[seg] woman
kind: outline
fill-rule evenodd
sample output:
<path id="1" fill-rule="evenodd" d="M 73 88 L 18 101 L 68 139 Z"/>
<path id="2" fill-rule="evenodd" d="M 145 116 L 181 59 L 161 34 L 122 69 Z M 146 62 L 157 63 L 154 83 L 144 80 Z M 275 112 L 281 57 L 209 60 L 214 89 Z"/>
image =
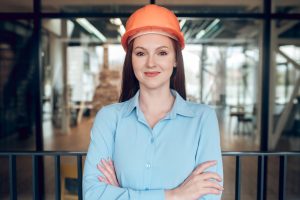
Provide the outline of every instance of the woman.
<path id="1" fill-rule="evenodd" d="M 180 29 L 178 21 L 175 15 L 167 9 L 156 5 L 147 5 L 132 14 L 126 24 L 126 32 L 122 38 L 122 44 L 126 52 L 122 81 L 122 89 L 119 103 L 106 106 L 99 111 L 95 119 L 91 134 L 91 141 L 84 167 L 83 190 L 85 199 L 97 199 L 112 200 L 116 199 L 141 200 L 180 199 L 184 200 L 205 199 L 220 199 L 223 188 L 222 178 L 223 174 L 218 125 L 216 115 L 213 109 L 205 105 L 200 105 L 186 101 L 184 70 L 181 50 L 184 48 L 184 39 Z"/>

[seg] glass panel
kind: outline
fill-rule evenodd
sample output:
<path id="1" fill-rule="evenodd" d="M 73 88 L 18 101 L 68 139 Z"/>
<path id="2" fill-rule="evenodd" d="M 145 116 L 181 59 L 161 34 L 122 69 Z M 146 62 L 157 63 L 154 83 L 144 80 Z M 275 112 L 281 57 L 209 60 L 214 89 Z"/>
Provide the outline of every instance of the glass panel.
<path id="1" fill-rule="evenodd" d="M 300 13 L 300 1 L 298 0 L 284 0 L 286 1 L 278 0 L 273 0 L 272 3 L 274 9 L 273 12 L 276 13 L 290 13 L 288 14 L 296 13 Z"/>
<path id="2" fill-rule="evenodd" d="M 299 92 L 300 76 L 300 46 L 299 48 L 300 40 L 300 24 L 298 20 L 277 20 L 272 23 L 274 28 L 273 35 L 275 47 L 280 47 L 276 51 L 275 70 L 276 68 L 275 77 L 275 87 L 273 124 L 274 129 L 273 133 L 282 132 L 281 136 L 276 143 L 277 144 L 276 148 L 283 150 L 293 150 L 295 151 L 300 150 L 300 103 Z M 283 113 L 290 105 L 290 109 L 285 119 Z M 279 126 L 284 120 L 283 126 Z"/>
<path id="3" fill-rule="evenodd" d="M 192 98 L 199 102 L 214 104 L 240 105 L 253 104 L 256 100 L 252 98 L 255 96 L 255 88 L 253 84 L 255 81 L 257 64 L 259 59 L 258 38 L 260 31 L 260 22 L 255 20 L 222 20 L 218 19 L 208 19 L 194 20 L 182 19 L 180 20 L 182 32 L 184 32 L 186 42 L 189 44 L 184 50 L 184 52 L 191 52 L 198 57 L 192 59 L 186 58 L 186 67 L 193 69 L 191 74 L 195 74 L 195 69 L 202 78 L 205 84 L 199 88 L 199 81 L 194 83 L 195 86 L 190 88 L 198 87 L 197 92 L 190 91 Z M 216 77 L 224 77 L 224 80 L 217 80 Z M 199 62 L 201 71 L 199 73 Z M 195 67 L 190 67 L 192 65 Z"/>
<path id="4" fill-rule="evenodd" d="M 42 3 L 42 11 L 45 12 L 53 12 L 57 13 L 73 12 L 77 13 L 78 12 L 99 12 L 103 13 L 120 12 L 127 12 L 131 13 L 132 12 L 138 8 L 144 5 L 149 4 L 150 1 L 146 0 L 136 1 L 124 0 L 126 1 L 118 0 L 112 0 L 114 1 L 107 0 L 101 1 L 87 0 L 76 0 L 78 1 L 70 0 L 61 1 L 57 0 L 53 1 L 54 0 L 43 0 Z"/>
<path id="5" fill-rule="evenodd" d="M 32 100 L 33 96 L 32 90 L 30 88 L 33 80 L 32 75 L 32 70 L 34 69 L 33 62 L 34 55 L 31 47 L 33 43 L 32 30 L 32 21 L 19 20 L 17 21 L 0 21 L 0 100 L 0 149 L 3 150 L 31 150 L 35 149 L 34 142 L 34 138 L 35 138 L 33 129 L 34 125 L 34 105 Z M 18 141 L 25 142 L 22 144 Z"/>
<path id="6" fill-rule="evenodd" d="M 45 142 L 45 149 L 51 150 L 60 149 L 66 149 L 70 148 L 71 142 L 67 137 L 57 137 L 57 132 L 66 133 L 70 131 L 69 127 L 79 126 L 83 123 L 90 117 L 94 117 L 96 113 L 102 106 L 117 102 L 119 95 L 122 65 L 124 61 L 125 53 L 120 44 L 121 34 L 124 28 L 125 19 L 115 18 L 103 18 L 99 19 L 87 18 L 76 18 L 63 20 L 59 19 L 51 20 L 43 20 L 43 25 L 46 33 L 43 41 L 44 89 L 44 137 L 52 138 L 53 142 Z M 87 137 L 81 141 L 81 146 L 76 149 L 87 150 L 89 139 Z M 81 130 L 83 133 L 89 133 L 89 126 Z M 77 134 L 76 129 L 71 132 Z M 67 79 L 63 78 L 65 73 Z"/>
<path id="7" fill-rule="evenodd" d="M 259 43 L 261 36 L 261 21 L 249 19 L 240 20 L 218 19 L 200 19 L 194 20 L 181 18 L 180 21 L 182 31 L 188 44 L 183 52 L 185 62 L 186 78 L 188 98 L 193 101 L 209 104 L 216 108 L 219 118 L 222 134 L 224 134 L 222 142 L 222 148 L 228 150 L 240 149 L 247 150 L 255 150 L 259 147 L 253 142 L 245 143 L 238 147 L 232 146 L 230 142 L 231 135 L 253 137 L 257 134 L 256 120 L 258 100 L 257 98 L 259 77 L 260 50 Z"/>
<path id="8" fill-rule="evenodd" d="M 21 0 L 23 1 L 15 0 L 1 0 L 0 13 L 11 12 L 33 12 L 33 0 Z"/>
<path id="9" fill-rule="evenodd" d="M 262 12 L 262 0 L 245 1 L 243 0 L 217 0 L 213 1 L 209 0 L 187 0 L 183 1 L 177 0 L 158 0 L 156 2 L 158 5 L 162 5 L 167 7 L 173 10 L 174 12 L 179 13 L 234 13 L 258 13 Z"/>

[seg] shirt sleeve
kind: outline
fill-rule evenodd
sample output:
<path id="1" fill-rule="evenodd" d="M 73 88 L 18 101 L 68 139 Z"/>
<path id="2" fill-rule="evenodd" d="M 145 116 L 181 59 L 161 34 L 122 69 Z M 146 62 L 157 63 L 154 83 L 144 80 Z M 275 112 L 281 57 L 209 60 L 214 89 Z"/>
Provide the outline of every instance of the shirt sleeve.
<path id="1" fill-rule="evenodd" d="M 97 165 L 101 159 L 112 158 L 114 146 L 114 137 L 116 128 L 117 120 L 117 111 L 104 107 L 97 113 L 91 132 L 91 139 L 85 162 L 84 168 L 83 183 L 83 199 L 88 200 L 141 200 L 139 199 L 148 200 L 165 200 L 165 195 L 164 190 L 135 190 L 128 188 L 124 188 L 112 186 L 99 181 L 97 177 L 104 175 L 97 169 Z"/>
<path id="2" fill-rule="evenodd" d="M 198 148 L 196 156 L 196 163 L 197 165 L 202 163 L 206 161 L 214 160 L 218 161 L 216 165 L 209 168 L 205 171 L 215 172 L 219 174 L 222 178 L 222 181 L 223 179 L 223 169 L 222 156 L 220 142 L 220 138 L 219 127 L 217 117 L 215 111 L 209 107 L 209 111 L 202 117 L 204 117 L 202 125 L 200 131 L 200 138 L 198 146 Z M 221 199 L 221 195 L 209 194 L 211 195 L 206 195 L 199 199 L 204 200 L 219 200 Z M 218 182 L 223 186 L 223 180 L 222 182 Z"/>

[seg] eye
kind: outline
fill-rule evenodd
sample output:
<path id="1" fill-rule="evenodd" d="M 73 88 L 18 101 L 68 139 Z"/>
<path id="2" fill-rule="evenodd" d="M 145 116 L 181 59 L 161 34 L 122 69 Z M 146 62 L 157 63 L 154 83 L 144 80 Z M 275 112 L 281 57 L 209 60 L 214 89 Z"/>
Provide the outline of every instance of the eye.
<path id="1" fill-rule="evenodd" d="M 164 56 L 169 54 L 165 51 L 161 51 L 160 50 L 159 55 Z"/>
<path id="2" fill-rule="evenodd" d="M 145 54 L 142 52 L 138 52 L 137 51 L 136 56 L 143 56 Z"/>

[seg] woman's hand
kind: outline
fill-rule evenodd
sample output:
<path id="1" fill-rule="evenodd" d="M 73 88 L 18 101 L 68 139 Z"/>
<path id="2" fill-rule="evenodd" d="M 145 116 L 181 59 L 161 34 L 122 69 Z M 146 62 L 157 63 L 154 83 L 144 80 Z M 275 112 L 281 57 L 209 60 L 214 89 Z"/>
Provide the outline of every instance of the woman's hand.
<path id="1" fill-rule="evenodd" d="M 117 179 L 116 176 L 114 165 L 112 160 L 110 159 L 107 160 L 107 161 L 104 159 L 100 159 L 102 160 L 98 163 L 97 167 L 99 170 L 104 176 L 105 177 L 99 176 L 98 179 L 99 181 L 111 185 L 118 187 L 119 187 L 119 184 Z"/>
<path id="2" fill-rule="evenodd" d="M 215 181 L 221 182 L 222 178 L 216 173 L 212 172 L 204 172 L 206 169 L 212 166 L 216 165 L 216 161 L 208 161 L 198 165 L 197 167 L 181 185 L 174 189 L 170 190 L 166 190 L 165 194 L 166 196 L 166 200 L 196 200 L 205 195 L 210 194 L 214 194 L 218 195 L 221 194 L 224 189 L 221 185 L 220 185 Z"/>

